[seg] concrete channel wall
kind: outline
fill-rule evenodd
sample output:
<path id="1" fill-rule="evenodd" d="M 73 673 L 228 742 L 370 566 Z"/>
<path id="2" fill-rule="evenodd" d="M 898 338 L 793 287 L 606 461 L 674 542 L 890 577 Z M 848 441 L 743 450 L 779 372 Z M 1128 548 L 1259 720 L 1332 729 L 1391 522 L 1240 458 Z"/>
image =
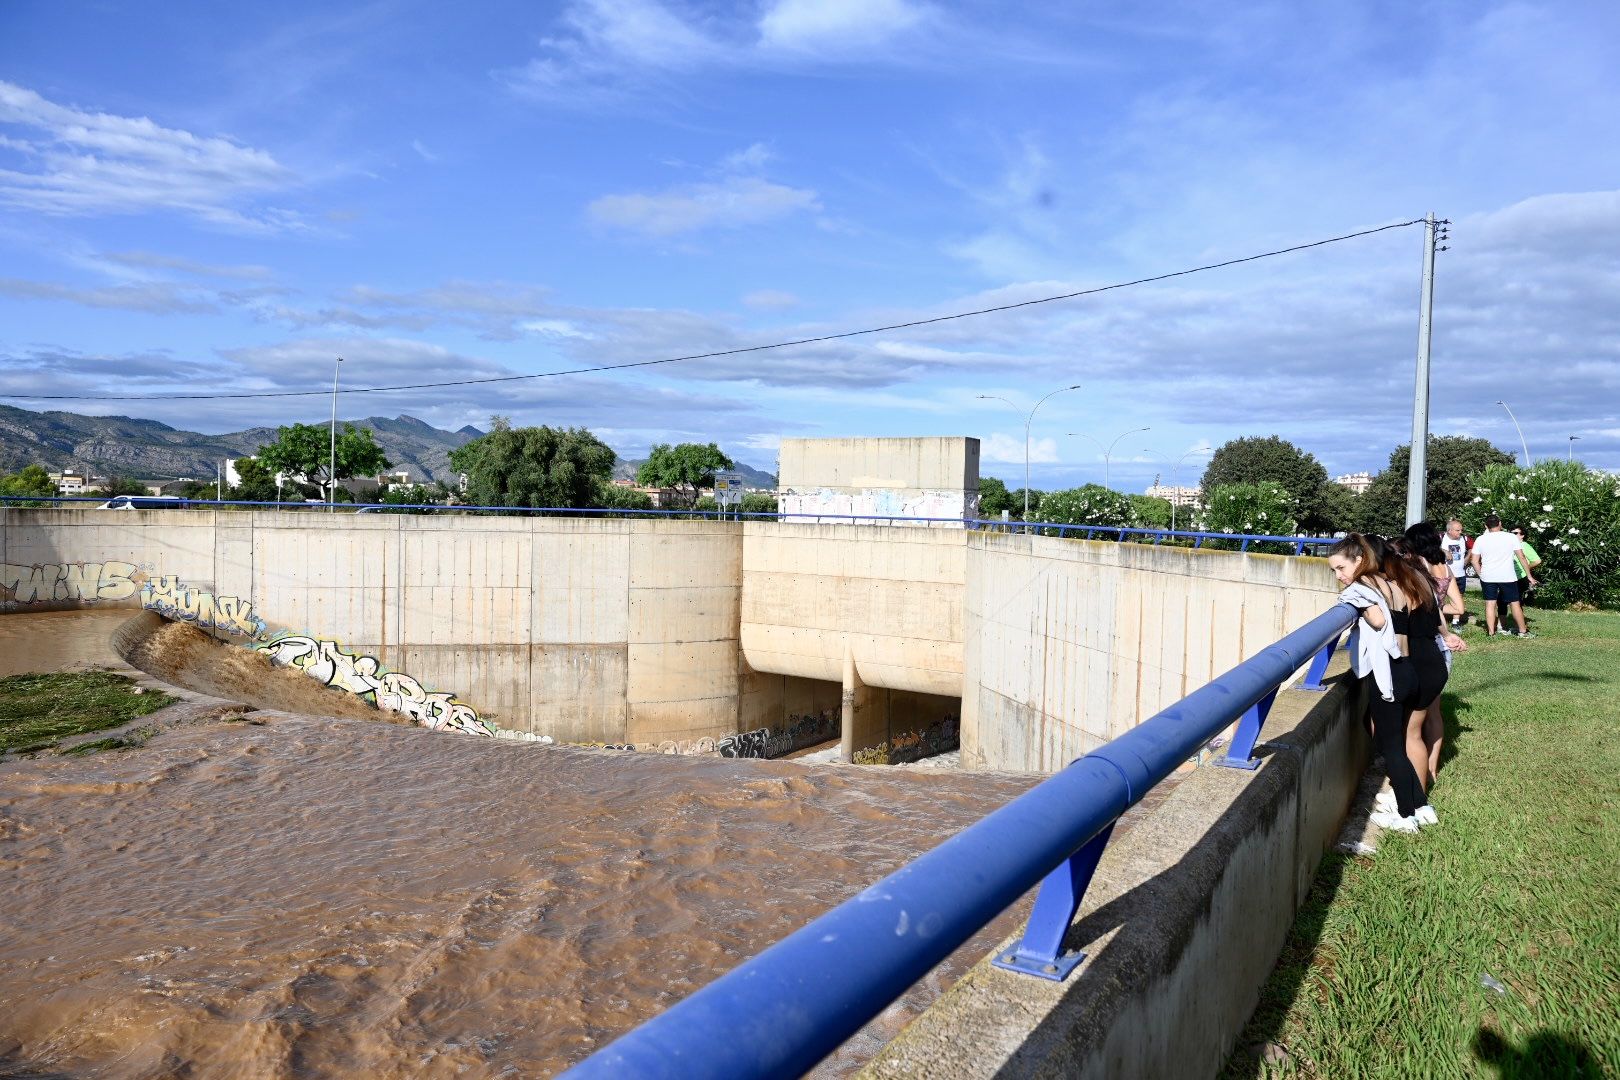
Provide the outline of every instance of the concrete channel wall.
<path id="1" fill-rule="evenodd" d="M 1106 740 L 1296 627 L 1331 601 L 1332 579 L 1321 561 L 954 529 L 798 523 L 191 510 L 130 512 L 0 509 L 0 611 L 110 604 L 137 607 L 156 597 L 158 610 L 240 644 L 299 634 L 305 656 L 403 674 L 420 690 L 450 693 L 499 726 L 569 741 L 686 746 L 762 729 L 842 732 L 847 754 L 939 725 L 959 726 L 965 761 L 985 769 L 1050 771 Z"/>
<path id="2" fill-rule="evenodd" d="M 1291 689 L 1280 694 L 1264 729 L 1255 772 L 1201 766 L 1183 779 L 1163 804 L 1105 851 L 1065 945 L 1088 955 L 1066 982 L 1055 982 L 994 968 L 987 957 L 896 1038 L 861 1073 L 863 1080 L 977 1080 L 1006 1077 L 1117 1080 L 1216 1077 L 1231 1053 L 1322 862 L 1337 836 L 1367 762 L 1368 749 L 1357 685 L 1345 677 L 1323 694 Z M 996 950 L 1005 953 L 1018 942 L 1015 934 Z"/>
<path id="3" fill-rule="evenodd" d="M 962 744 L 964 760 L 979 768 L 1051 772 L 1127 730 L 1310 620 L 1334 602 L 1338 587 L 1323 560 L 975 531 L 966 535 Z"/>

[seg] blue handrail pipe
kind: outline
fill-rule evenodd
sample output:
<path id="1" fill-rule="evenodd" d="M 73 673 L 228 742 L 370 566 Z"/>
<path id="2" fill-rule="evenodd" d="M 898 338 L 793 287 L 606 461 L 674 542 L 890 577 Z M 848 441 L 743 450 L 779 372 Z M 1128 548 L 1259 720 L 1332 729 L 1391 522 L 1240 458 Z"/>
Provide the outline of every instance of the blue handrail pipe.
<path id="1" fill-rule="evenodd" d="M 1030 888 L 1044 880 L 1022 942 L 993 961 L 996 966 L 1043 978 L 1062 979 L 1084 958 L 1062 945 L 1113 827 L 1122 814 L 1235 720 L 1243 720 L 1226 758 L 1238 767 L 1251 767 L 1255 738 L 1278 689 L 1309 661 L 1306 689 L 1319 689 L 1328 658 L 1357 613 L 1345 604 L 1336 606 L 1136 727 L 1084 756 L 1027 792 L 564 1072 L 572 1080 L 740 1080 L 801 1077 Z"/>

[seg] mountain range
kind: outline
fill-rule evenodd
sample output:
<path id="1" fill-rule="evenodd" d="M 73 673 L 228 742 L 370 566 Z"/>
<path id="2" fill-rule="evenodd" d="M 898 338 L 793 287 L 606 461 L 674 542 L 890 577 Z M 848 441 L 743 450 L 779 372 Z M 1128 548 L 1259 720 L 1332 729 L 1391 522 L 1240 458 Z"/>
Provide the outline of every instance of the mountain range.
<path id="1" fill-rule="evenodd" d="M 0 405 L 0 473 L 14 472 L 28 465 L 41 464 L 51 470 L 88 469 L 97 474 L 159 480 L 179 478 L 211 479 L 224 460 L 249 456 L 277 437 L 274 426 L 213 435 L 180 430 L 153 420 L 120 416 L 91 416 L 62 411 L 38 412 Z M 471 424 L 455 431 L 440 430 L 415 417 L 403 415 L 394 418 L 378 417 L 339 421 L 371 429 L 395 470 L 409 470 L 413 480 L 455 481 L 456 475 L 449 462 L 450 451 L 485 433 Z M 774 487 L 773 476 L 739 463 L 739 470 L 749 486 Z M 615 468 L 615 477 L 632 478 L 641 461 L 621 458 Z"/>

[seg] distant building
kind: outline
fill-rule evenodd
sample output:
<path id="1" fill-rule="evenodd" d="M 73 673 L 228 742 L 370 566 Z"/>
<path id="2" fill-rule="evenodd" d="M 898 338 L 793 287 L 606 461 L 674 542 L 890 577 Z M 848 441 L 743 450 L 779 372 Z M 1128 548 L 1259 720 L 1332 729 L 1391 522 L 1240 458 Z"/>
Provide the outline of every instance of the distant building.
<path id="1" fill-rule="evenodd" d="M 77 496 L 88 490 L 96 490 L 107 483 L 107 477 L 91 475 L 73 470 L 66 470 L 59 472 L 51 472 L 47 474 L 61 496 Z"/>
<path id="2" fill-rule="evenodd" d="M 1370 487 L 1373 481 L 1372 475 L 1368 472 L 1361 472 L 1342 475 L 1334 478 L 1333 482 L 1349 489 L 1354 495 L 1361 495 Z"/>
<path id="3" fill-rule="evenodd" d="M 1201 488 L 1197 486 L 1175 486 L 1156 484 L 1146 489 L 1145 494 L 1149 497 L 1166 499 L 1174 505 L 1179 507 L 1196 506 L 1201 498 Z"/>

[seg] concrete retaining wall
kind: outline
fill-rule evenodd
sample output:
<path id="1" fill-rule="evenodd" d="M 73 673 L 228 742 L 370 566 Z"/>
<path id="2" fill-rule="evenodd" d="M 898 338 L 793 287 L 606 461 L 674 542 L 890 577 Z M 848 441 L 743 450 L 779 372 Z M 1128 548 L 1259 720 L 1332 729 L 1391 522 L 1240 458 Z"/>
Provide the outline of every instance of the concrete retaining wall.
<path id="1" fill-rule="evenodd" d="M 161 599 L 163 612 L 239 642 L 283 632 L 306 637 L 300 657 L 363 694 L 366 675 L 387 668 L 424 693 L 449 694 L 500 726 L 570 741 L 694 744 L 840 710 L 847 753 L 879 745 L 929 716 L 929 724 L 959 713 L 964 762 L 977 769 L 1050 771 L 1106 740 L 1296 627 L 1331 602 L 1333 582 L 1322 561 L 960 530 L 757 522 L 181 511 L 9 510 L 0 510 L 0 610 Z"/>
<path id="2" fill-rule="evenodd" d="M 1164 804 L 1106 851 L 1065 945 L 1088 952 L 1086 961 L 1063 984 L 1005 972 L 983 961 L 889 1045 L 861 1074 L 870 1080 L 953 1080 L 969 1078 L 1107 1078 L 1212 1077 L 1219 1072 L 1250 1015 L 1323 856 L 1333 843 L 1366 765 L 1368 751 L 1355 690 L 1347 679 L 1321 695 L 1293 689 L 1281 694 L 1266 725 L 1262 767 L 1254 773 L 1204 766 L 1183 779 Z"/>
<path id="3" fill-rule="evenodd" d="M 975 767 L 1005 770 L 1053 771 L 1154 714 L 1321 613 L 1334 601 L 1338 588 L 1323 560 L 986 532 L 967 533 L 965 554 L 963 756 Z"/>

